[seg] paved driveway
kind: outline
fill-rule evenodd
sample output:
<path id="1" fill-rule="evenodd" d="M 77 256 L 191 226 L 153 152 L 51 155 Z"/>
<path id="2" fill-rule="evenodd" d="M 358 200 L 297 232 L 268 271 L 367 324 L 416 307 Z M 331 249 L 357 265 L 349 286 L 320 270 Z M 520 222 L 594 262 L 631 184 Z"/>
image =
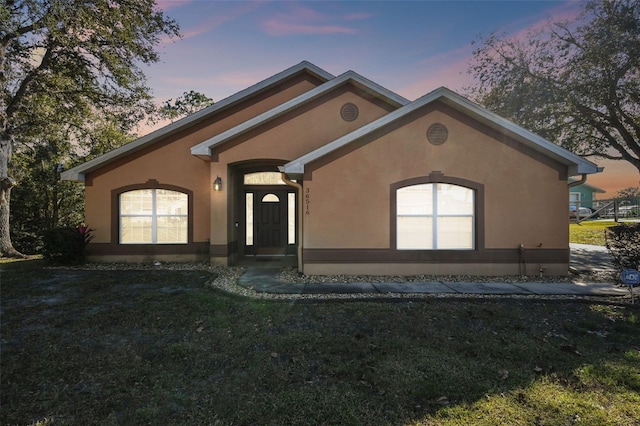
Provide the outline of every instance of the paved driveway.
<path id="1" fill-rule="evenodd" d="M 570 244 L 570 262 L 571 266 L 580 271 L 610 271 L 614 270 L 613 260 L 606 247 L 593 245 L 579 244 Z"/>

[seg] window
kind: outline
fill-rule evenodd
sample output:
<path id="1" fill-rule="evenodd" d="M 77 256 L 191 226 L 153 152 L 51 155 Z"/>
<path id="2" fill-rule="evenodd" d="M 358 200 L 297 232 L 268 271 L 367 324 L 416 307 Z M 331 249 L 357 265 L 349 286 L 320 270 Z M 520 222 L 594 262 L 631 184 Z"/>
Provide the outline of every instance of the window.
<path id="1" fill-rule="evenodd" d="M 456 185 L 444 183 L 428 183 L 399 188 L 396 193 L 396 204 L 397 248 L 401 250 L 455 250 L 474 249 L 475 193 L 472 189 Z"/>
<path id="2" fill-rule="evenodd" d="M 572 192 L 571 191 L 569 201 L 570 199 L 570 209 L 574 211 L 580 206 L 581 202 L 581 193 L 577 192 Z"/>
<path id="3" fill-rule="evenodd" d="M 285 183 L 282 179 L 282 174 L 278 172 L 258 172 L 254 173 L 249 173 L 244 175 L 244 185 L 285 185 Z"/>
<path id="4" fill-rule="evenodd" d="M 188 240 L 188 195 L 180 192 L 161 189 L 143 189 L 121 193 L 119 201 L 120 233 L 120 244 L 186 244 Z"/>

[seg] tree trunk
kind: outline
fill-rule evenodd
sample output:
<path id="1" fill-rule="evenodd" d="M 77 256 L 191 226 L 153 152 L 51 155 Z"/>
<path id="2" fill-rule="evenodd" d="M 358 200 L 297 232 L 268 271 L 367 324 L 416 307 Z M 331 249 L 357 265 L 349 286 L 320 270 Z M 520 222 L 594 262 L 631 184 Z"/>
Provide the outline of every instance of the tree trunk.
<path id="1" fill-rule="evenodd" d="M 9 178 L 3 178 L 0 182 L 0 256 L 9 257 L 18 257 L 22 258 L 27 257 L 15 249 L 11 241 L 10 232 L 10 222 L 9 218 L 10 214 L 10 192 L 14 182 Z"/>
<path id="2" fill-rule="evenodd" d="M 15 184 L 14 180 L 9 177 L 8 172 L 8 166 L 12 153 L 12 147 L 13 139 L 9 130 L 9 118 L 8 105 L 6 104 L 7 84 L 7 69 L 6 48 L 11 39 L 10 37 L 4 37 L 0 46 L 0 153 L 0 257 L 27 257 L 15 250 L 11 241 L 10 230 L 10 197 L 11 189 Z M 13 6 L 14 2 L 11 0 L 7 0 L 7 6 Z"/>
<path id="3" fill-rule="evenodd" d="M 9 257 L 18 257 L 22 258 L 27 257 L 15 249 L 11 241 L 10 230 L 10 199 L 11 189 L 15 184 L 14 180 L 8 176 L 8 162 L 11 155 L 11 138 L 7 137 L 6 132 L 2 132 L 2 136 L 0 139 L 0 256 Z"/>

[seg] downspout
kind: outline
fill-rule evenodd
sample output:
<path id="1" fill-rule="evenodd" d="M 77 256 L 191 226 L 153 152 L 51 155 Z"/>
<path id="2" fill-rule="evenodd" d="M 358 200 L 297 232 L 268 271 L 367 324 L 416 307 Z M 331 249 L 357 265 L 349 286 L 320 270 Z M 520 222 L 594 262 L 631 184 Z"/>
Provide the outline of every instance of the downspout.
<path id="1" fill-rule="evenodd" d="M 568 188 L 571 189 L 571 188 L 582 184 L 586 182 L 587 178 L 587 174 L 582 174 L 580 179 L 576 181 L 572 182 L 568 184 Z M 579 224 L 580 218 L 580 217 L 578 209 L 580 207 L 580 203 L 579 201 L 576 207 L 576 217 Z"/>
<path id="2" fill-rule="evenodd" d="M 289 186 L 293 187 L 297 189 L 297 200 L 298 222 L 297 226 L 298 240 L 297 252 L 298 272 L 304 273 L 303 266 L 302 250 L 303 248 L 303 200 L 302 195 L 303 193 L 301 184 L 292 181 L 288 179 L 285 173 L 281 172 L 281 178 L 283 182 Z"/>
<path id="3" fill-rule="evenodd" d="M 587 174 L 582 174 L 581 180 L 580 178 L 579 180 L 569 183 L 568 186 L 570 188 L 580 185 L 586 182 L 587 180 Z"/>

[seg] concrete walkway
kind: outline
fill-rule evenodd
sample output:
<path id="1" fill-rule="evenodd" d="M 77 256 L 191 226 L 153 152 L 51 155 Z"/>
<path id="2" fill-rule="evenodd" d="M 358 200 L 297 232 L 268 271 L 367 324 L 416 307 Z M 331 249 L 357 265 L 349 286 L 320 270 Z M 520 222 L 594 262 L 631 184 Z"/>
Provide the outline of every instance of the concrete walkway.
<path id="1" fill-rule="evenodd" d="M 240 277 L 239 282 L 241 286 L 253 288 L 255 291 L 276 294 L 354 294 L 358 293 L 377 294 L 454 294 L 497 295 L 571 295 L 620 296 L 629 295 L 629 288 L 611 283 L 541 282 L 522 282 L 514 283 L 492 282 L 450 282 L 444 281 L 422 282 L 388 282 L 374 283 L 370 282 L 348 283 L 288 283 L 277 279 L 282 267 L 272 267 L 268 265 L 249 266 L 246 272 Z M 571 267 L 579 271 L 596 271 L 612 270 L 611 258 L 605 248 L 596 246 L 571 245 Z"/>

